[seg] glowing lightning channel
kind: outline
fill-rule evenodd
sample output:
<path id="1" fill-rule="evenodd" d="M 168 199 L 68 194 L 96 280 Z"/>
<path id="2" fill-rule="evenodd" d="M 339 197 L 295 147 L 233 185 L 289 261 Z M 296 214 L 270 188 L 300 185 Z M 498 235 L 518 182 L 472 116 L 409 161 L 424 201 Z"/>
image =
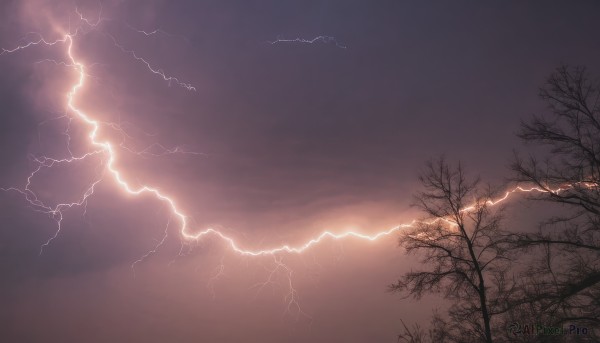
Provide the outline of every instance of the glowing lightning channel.
<path id="1" fill-rule="evenodd" d="M 86 77 L 85 66 L 75 58 L 73 51 L 73 38 L 76 34 L 66 34 L 63 38 L 50 43 L 40 36 L 39 40 L 33 41 L 10 50 L 3 49 L 1 54 L 12 53 L 37 44 L 54 45 L 60 42 L 67 45 L 66 51 L 69 61 L 66 65 L 73 67 L 78 73 L 78 79 L 67 94 L 67 108 L 82 122 L 89 126 L 88 138 L 95 150 L 82 156 L 59 160 L 44 157 L 36 160 L 39 164 L 37 169 L 28 176 L 26 189 L 10 188 L 3 190 L 13 190 L 21 193 L 31 205 L 52 216 L 59 224 L 58 231 L 42 247 L 46 246 L 59 234 L 62 217 L 61 209 L 86 204 L 87 198 L 93 194 L 95 185 L 101 181 L 102 177 L 93 182 L 79 201 L 50 207 L 43 204 L 29 187 L 32 179 L 42 167 L 49 167 L 58 163 L 67 163 L 83 159 L 89 156 L 102 153 L 107 156 L 105 168 L 119 187 L 125 192 L 132 195 L 139 195 L 148 194 L 168 205 L 172 215 L 178 219 L 180 223 L 179 231 L 183 239 L 190 241 L 198 241 L 205 236 L 212 235 L 219 237 L 235 252 L 242 255 L 253 256 L 276 255 L 282 253 L 292 253 L 299 254 L 316 245 L 326 239 L 341 240 L 349 237 L 370 241 L 375 241 L 405 228 L 413 227 L 419 221 L 415 220 L 371 235 L 353 231 L 338 233 L 326 231 L 300 245 L 294 246 L 285 244 L 271 249 L 261 250 L 250 250 L 240 247 L 234 239 L 213 228 L 209 228 L 198 232 L 190 232 L 186 215 L 178 207 L 174 199 L 162 193 L 156 188 L 146 185 L 136 188 L 132 187 L 122 176 L 120 171 L 115 167 L 117 156 L 114 145 L 109 140 L 99 140 L 98 135 L 102 122 L 94 119 L 76 106 L 76 97 L 80 89 L 84 87 Z M 573 186 L 553 190 L 533 187 L 529 189 L 518 187 L 508 191 L 501 197 L 495 200 L 488 200 L 487 204 L 493 206 L 503 202 L 516 192 L 526 192 L 557 193 Z M 136 56 L 133 51 L 127 51 L 132 53 L 134 58 L 143 61 L 154 73 L 158 73 L 166 80 L 175 81 L 187 89 L 196 90 L 191 85 L 179 83 L 177 79 L 167 77 L 164 73 L 152 69 L 146 61 Z M 280 259 L 276 259 L 277 270 L 289 270 Z M 296 296 L 293 290 L 288 299 L 291 307 L 296 301 Z M 166 238 L 167 227 L 164 238 L 150 253 L 144 256 L 141 260 L 157 250 Z M 472 211 L 476 205 L 464 207 L 461 211 Z M 317 37 L 313 40 L 306 42 L 310 43 L 322 38 Z M 291 40 L 303 42 L 303 40 Z"/>

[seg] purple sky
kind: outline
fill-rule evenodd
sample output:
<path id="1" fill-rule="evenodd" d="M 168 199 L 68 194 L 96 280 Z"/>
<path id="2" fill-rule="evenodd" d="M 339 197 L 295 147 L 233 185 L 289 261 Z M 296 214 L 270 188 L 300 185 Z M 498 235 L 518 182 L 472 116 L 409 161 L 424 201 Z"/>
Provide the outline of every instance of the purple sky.
<path id="1" fill-rule="evenodd" d="M 248 249 L 300 244 L 326 230 L 376 233 L 420 216 L 409 205 L 418 185 L 417 176 L 425 161 L 444 153 L 452 160 L 462 160 L 471 172 L 499 185 L 504 179 L 513 149 L 523 149 L 514 135 L 520 121 L 544 110 L 536 90 L 559 64 L 583 65 L 600 75 L 599 4 L 591 1 L 531 2 L 509 1 L 487 6 L 465 2 L 337 1 L 33 1 L 12 1 L 0 3 L 0 48 L 9 49 L 37 40 L 36 31 L 50 41 L 60 38 L 70 28 L 84 27 L 73 41 L 73 54 L 88 67 L 87 85 L 77 96 L 77 105 L 101 122 L 121 123 L 128 137 L 105 125 L 100 136 L 136 151 L 155 144 L 200 153 L 139 156 L 119 147 L 116 165 L 133 185 L 149 184 L 174 197 L 194 228 L 216 227 Z M 410 323 L 426 318 L 442 303 L 434 296 L 418 302 L 387 293 L 385 287 L 416 264 L 416 257 L 403 255 L 393 235 L 373 243 L 354 239 L 324 242 L 300 255 L 283 254 L 256 258 L 239 256 L 214 236 L 182 248 L 177 219 L 172 217 L 163 246 L 131 269 L 132 264 L 162 241 L 170 210 L 151 196 L 126 196 L 110 176 L 105 176 L 84 208 L 65 209 L 61 233 L 39 254 L 40 246 L 56 233 L 56 221 L 32 210 L 17 192 L 0 192 L 0 341 L 89 342 L 393 342 L 400 329 L 400 318 Z M 0 139 L 0 187 L 23 187 L 35 166 L 30 156 L 69 157 L 65 132 L 69 119 L 49 120 L 65 114 L 66 95 L 78 74 L 71 68 L 45 60 L 66 61 L 65 44 L 39 45 L 0 56 L 0 100 L 3 105 Z M 32 180 L 32 188 L 48 204 L 77 199 L 101 169 L 97 158 L 43 170 Z M 88 128 L 75 118 L 70 125 L 71 151 L 75 156 L 89 151 Z M 192 92 L 151 72 L 130 50 L 164 73 L 196 88 Z M 335 37 L 336 42 L 271 42 L 279 39 L 312 39 L 321 35 Z M 95 23 L 102 3 L 102 21 L 93 29 L 77 18 L 76 10 Z M 154 31 L 162 30 L 149 36 L 135 30 Z"/>

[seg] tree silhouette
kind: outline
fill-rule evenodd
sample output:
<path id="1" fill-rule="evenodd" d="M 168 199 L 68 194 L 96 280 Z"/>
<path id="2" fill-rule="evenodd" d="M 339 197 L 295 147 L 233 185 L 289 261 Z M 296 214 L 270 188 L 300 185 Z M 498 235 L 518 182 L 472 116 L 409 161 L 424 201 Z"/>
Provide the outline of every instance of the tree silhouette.
<path id="1" fill-rule="evenodd" d="M 592 81 L 584 68 L 561 66 L 549 77 L 545 86 L 540 90 L 540 96 L 549 106 L 549 111 L 542 116 L 534 116 L 532 120 L 522 123 L 519 137 L 526 142 L 549 148 L 546 152 L 531 154 L 526 160 L 516 155 L 512 168 L 515 181 L 534 185 L 547 191 L 530 196 L 530 199 L 558 204 L 567 210 L 567 214 L 549 218 L 541 223 L 537 234 L 519 234 L 517 246 L 527 251 L 540 253 L 537 261 L 524 275 L 520 297 L 515 304 L 528 307 L 528 312 L 551 324 L 560 325 L 571 323 L 600 328 L 600 120 L 600 91 L 598 82 Z"/>
<path id="2" fill-rule="evenodd" d="M 503 208 L 490 206 L 493 193 L 490 189 L 481 187 L 478 179 L 468 179 L 460 163 L 454 167 L 441 158 L 434 162 L 429 162 L 420 178 L 424 190 L 416 195 L 414 204 L 424 212 L 427 218 L 413 229 L 403 233 L 398 243 L 409 253 L 417 253 L 422 257 L 421 261 L 428 269 L 408 272 L 389 288 L 393 291 L 403 292 L 418 299 L 425 293 L 439 293 L 453 302 L 446 319 L 438 315 L 434 316 L 427 340 L 438 342 L 464 342 L 477 341 L 492 342 L 492 331 L 491 320 L 501 302 L 501 295 L 506 294 L 506 273 L 510 264 L 507 257 L 511 236 L 501 228 Z M 425 339 L 423 331 L 418 328 L 411 330 L 405 326 L 405 333 L 398 338 L 407 341 L 417 342 Z"/>

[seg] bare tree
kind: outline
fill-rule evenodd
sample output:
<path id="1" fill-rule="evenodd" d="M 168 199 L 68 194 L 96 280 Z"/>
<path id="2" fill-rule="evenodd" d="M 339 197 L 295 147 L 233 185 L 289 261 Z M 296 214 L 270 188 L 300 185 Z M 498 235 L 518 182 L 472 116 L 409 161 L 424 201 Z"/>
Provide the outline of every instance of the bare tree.
<path id="1" fill-rule="evenodd" d="M 531 154 L 527 159 L 516 157 L 512 166 L 515 181 L 534 185 L 546 192 L 532 195 L 530 199 L 558 204 L 566 210 L 566 214 L 552 217 L 542 223 L 537 233 L 520 235 L 517 246 L 539 253 L 538 261 L 524 275 L 520 304 L 528 306 L 535 315 L 558 325 L 573 323 L 600 328 L 600 125 L 600 91 L 598 82 L 592 81 L 584 68 L 561 66 L 550 77 L 540 92 L 540 96 L 549 106 L 549 111 L 542 116 L 534 116 L 531 121 L 522 123 L 519 137 L 525 141 L 549 148 L 546 153 Z"/>
<path id="2" fill-rule="evenodd" d="M 401 321 L 403 328 L 403 332 L 398 335 L 398 342 L 413 343 L 419 343 L 434 342 L 439 343 L 450 342 L 459 337 L 454 337 L 451 333 L 453 330 L 449 327 L 449 323 L 443 319 L 435 310 L 434 312 L 430 328 L 426 331 L 416 322 L 411 328 L 407 326 L 404 321 Z"/>
<path id="3" fill-rule="evenodd" d="M 436 342 L 462 342 L 477 341 L 492 342 L 491 318 L 501 307 L 500 294 L 506 287 L 506 274 L 509 265 L 507 254 L 509 246 L 508 233 L 502 230 L 501 225 L 503 209 L 492 205 L 493 192 L 480 186 L 479 179 L 468 179 L 461 165 L 451 166 L 442 158 L 437 161 L 428 163 L 420 179 L 425 190 L 415 196 L 415 206 L 419 207 L 426 215 L 427 219 L 411 230 L 404 232 L 399 241 L 400 245 L 406 249 L 408 253 L 418 253 L 422 258 L 421 262 L 429 268 L 407 273 L 396 283 L 390 286 L 391 290 L 404 292 L 419 299 L 424 293 L 440 293 L 453 302 L 446 320 L 440 316 L 434 316 L 433 327 L 429 334 L 430 340 Z M 405 327 L 404 336 L 410 338 L 407 334 L 416 333 Z"/>

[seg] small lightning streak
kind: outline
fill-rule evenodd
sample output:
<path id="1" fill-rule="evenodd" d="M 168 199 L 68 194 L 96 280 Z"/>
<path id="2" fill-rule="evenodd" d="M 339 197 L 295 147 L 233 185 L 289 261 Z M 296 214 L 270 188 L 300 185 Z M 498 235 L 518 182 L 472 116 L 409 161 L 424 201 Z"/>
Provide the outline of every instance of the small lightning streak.
<path id="1" fill-rule="evenodd" d="M 105 20 L 102 16 L 103 7 L 101 1 L 99 5 L 99 10 L 98 17 L 96 21 L 97 22 L 92 23 L 92 21 L 84 16 L 79 10 L 78 8 L 75 8 L 75 12 L 80 20 L 83 22 L 85 22 L 88 26 L 93 27 L 97 27 L 101 22 Z"/>
<path id="2" fill-rule="evenodd" d="M 156 253 L 161 246 L 163 245 L 166 240 L 168 236 L 168 231 L 170 223 L 170 216 L 165 227 L 164 235 L 163 236 L 161 240 L 155 245 L 153 249 L 149 251 L 138 259 L 132 263 L 131 268 L 133 271 L 135 277 L 135 265 L 142 262 L 151 255 Z"/>
<path id="3" fill-rule="evenodd" d="M 216 294 L 214 286 L 214 283 L 225 274 L 225 266 L 223 262 L 224 258 L 225 257 L 222 257 L 219 265 L 215 270 L 215 271 L 207 283 L 207 287 L 211 293 L 214 300 L 215 298 L 216 300 Z"/>
<path id="4" fill-rule="evenodd" d="M 192 85 L 188 83 L 182 82 L 176 77 L 166 75 L 164 71 L 160 69 L 157 69 L 150 64 L 147 60 L 141 57 L 133 50 L 128 50 L 117 41 L 115 37 L 109 34 L 105 34 L 113 41 L 114 45 L 118 48 L 124 53 L 128 54 L 138 61 L 145 65 L 148 70 L 154 74 L 161 76 L 169 84 L 174 83 L 190 91 L 196 91 L 196 88 Z"/>
<path id="5" fill-rule="evenodd" d="M 285 279 L 284 283 L 287 290 L 287 292 L 284 296 L 284 301 L 287 305 L 284 314 L 291 314 L 296 311 L 296 318 L 297 320 L 301 314 L 312 321 L 312 317 L 305 313 L 300 306 L 298 292 L 295 288 L 293 282 L 293 270 L 283 262 L 283 257 L 279 256 L 273 256 L 274 262 L 274 268 L 271 269 L 267 269 L 268 273 L 267 281 L 255 284 L 252 288 L 258 288 L 257 295 L 268 285 L 272 285 L 275 284 L 277 275 L 283 275 Z"/>
<path id="6" fill-rule="evenodd" d="M 206 154 L 188 150 L 181 146 L 176 146 L 173 148 L 165 148 L 162 144 L 158 143 L 153 143 L 147 147 L 141 150 L 135 150 L 127 146 L 121 142 L 120 147 L 132 153 L 142 157 L 159 157 L 167 155 L 173 155 L 177 154 L 186 155 L 206 155 Z"/>
<path id="7" fill-rule="evenodd" d="M 40 39 L 31 41 L 23 45 L 20 45 L 12 49 L 8 49 L 2 48 L 2 52 L 0 52 L 0 56 L 7 54 L 12 53 L 28 48 L 32 46 L 40 45 L 41 44 L 51 46 L 59 43 L 63 43 L 66 41 L 67 37 L 66 35 L 63 39 L 59 39 L 54 41 L 46 41 L 41 35 L 37 34 L 39 38 Z"/>
<path id="8" fill-rule="evenodd" d="M 326 44 L 333 43 L 339 48 L 346 49 L 346 47 L 338 42 L 335 37 L 322 35 L 316 37 L 312 39 L 305 39 L 301 38 L 287 39 L 280 37 L 273 41 L 267 41 L 271 44 L 288 43 L 294 43 L 313 44 L 317 42 Z"/>
<path id="9" fill-rule="evenodd" d="M 178 37 L 182 39 L 188 43 L 190 43 L 190 40 L 186 37 L 182 35 L 170 33 L 160 28 L 155 29 L 151 31 L 142 30 L 135 27 L 127 23 L 124 24 L 130 29 L 140 34 L 142 34 L 148 37 L 151 36 L 162 35 L 170 37 Z"/>

